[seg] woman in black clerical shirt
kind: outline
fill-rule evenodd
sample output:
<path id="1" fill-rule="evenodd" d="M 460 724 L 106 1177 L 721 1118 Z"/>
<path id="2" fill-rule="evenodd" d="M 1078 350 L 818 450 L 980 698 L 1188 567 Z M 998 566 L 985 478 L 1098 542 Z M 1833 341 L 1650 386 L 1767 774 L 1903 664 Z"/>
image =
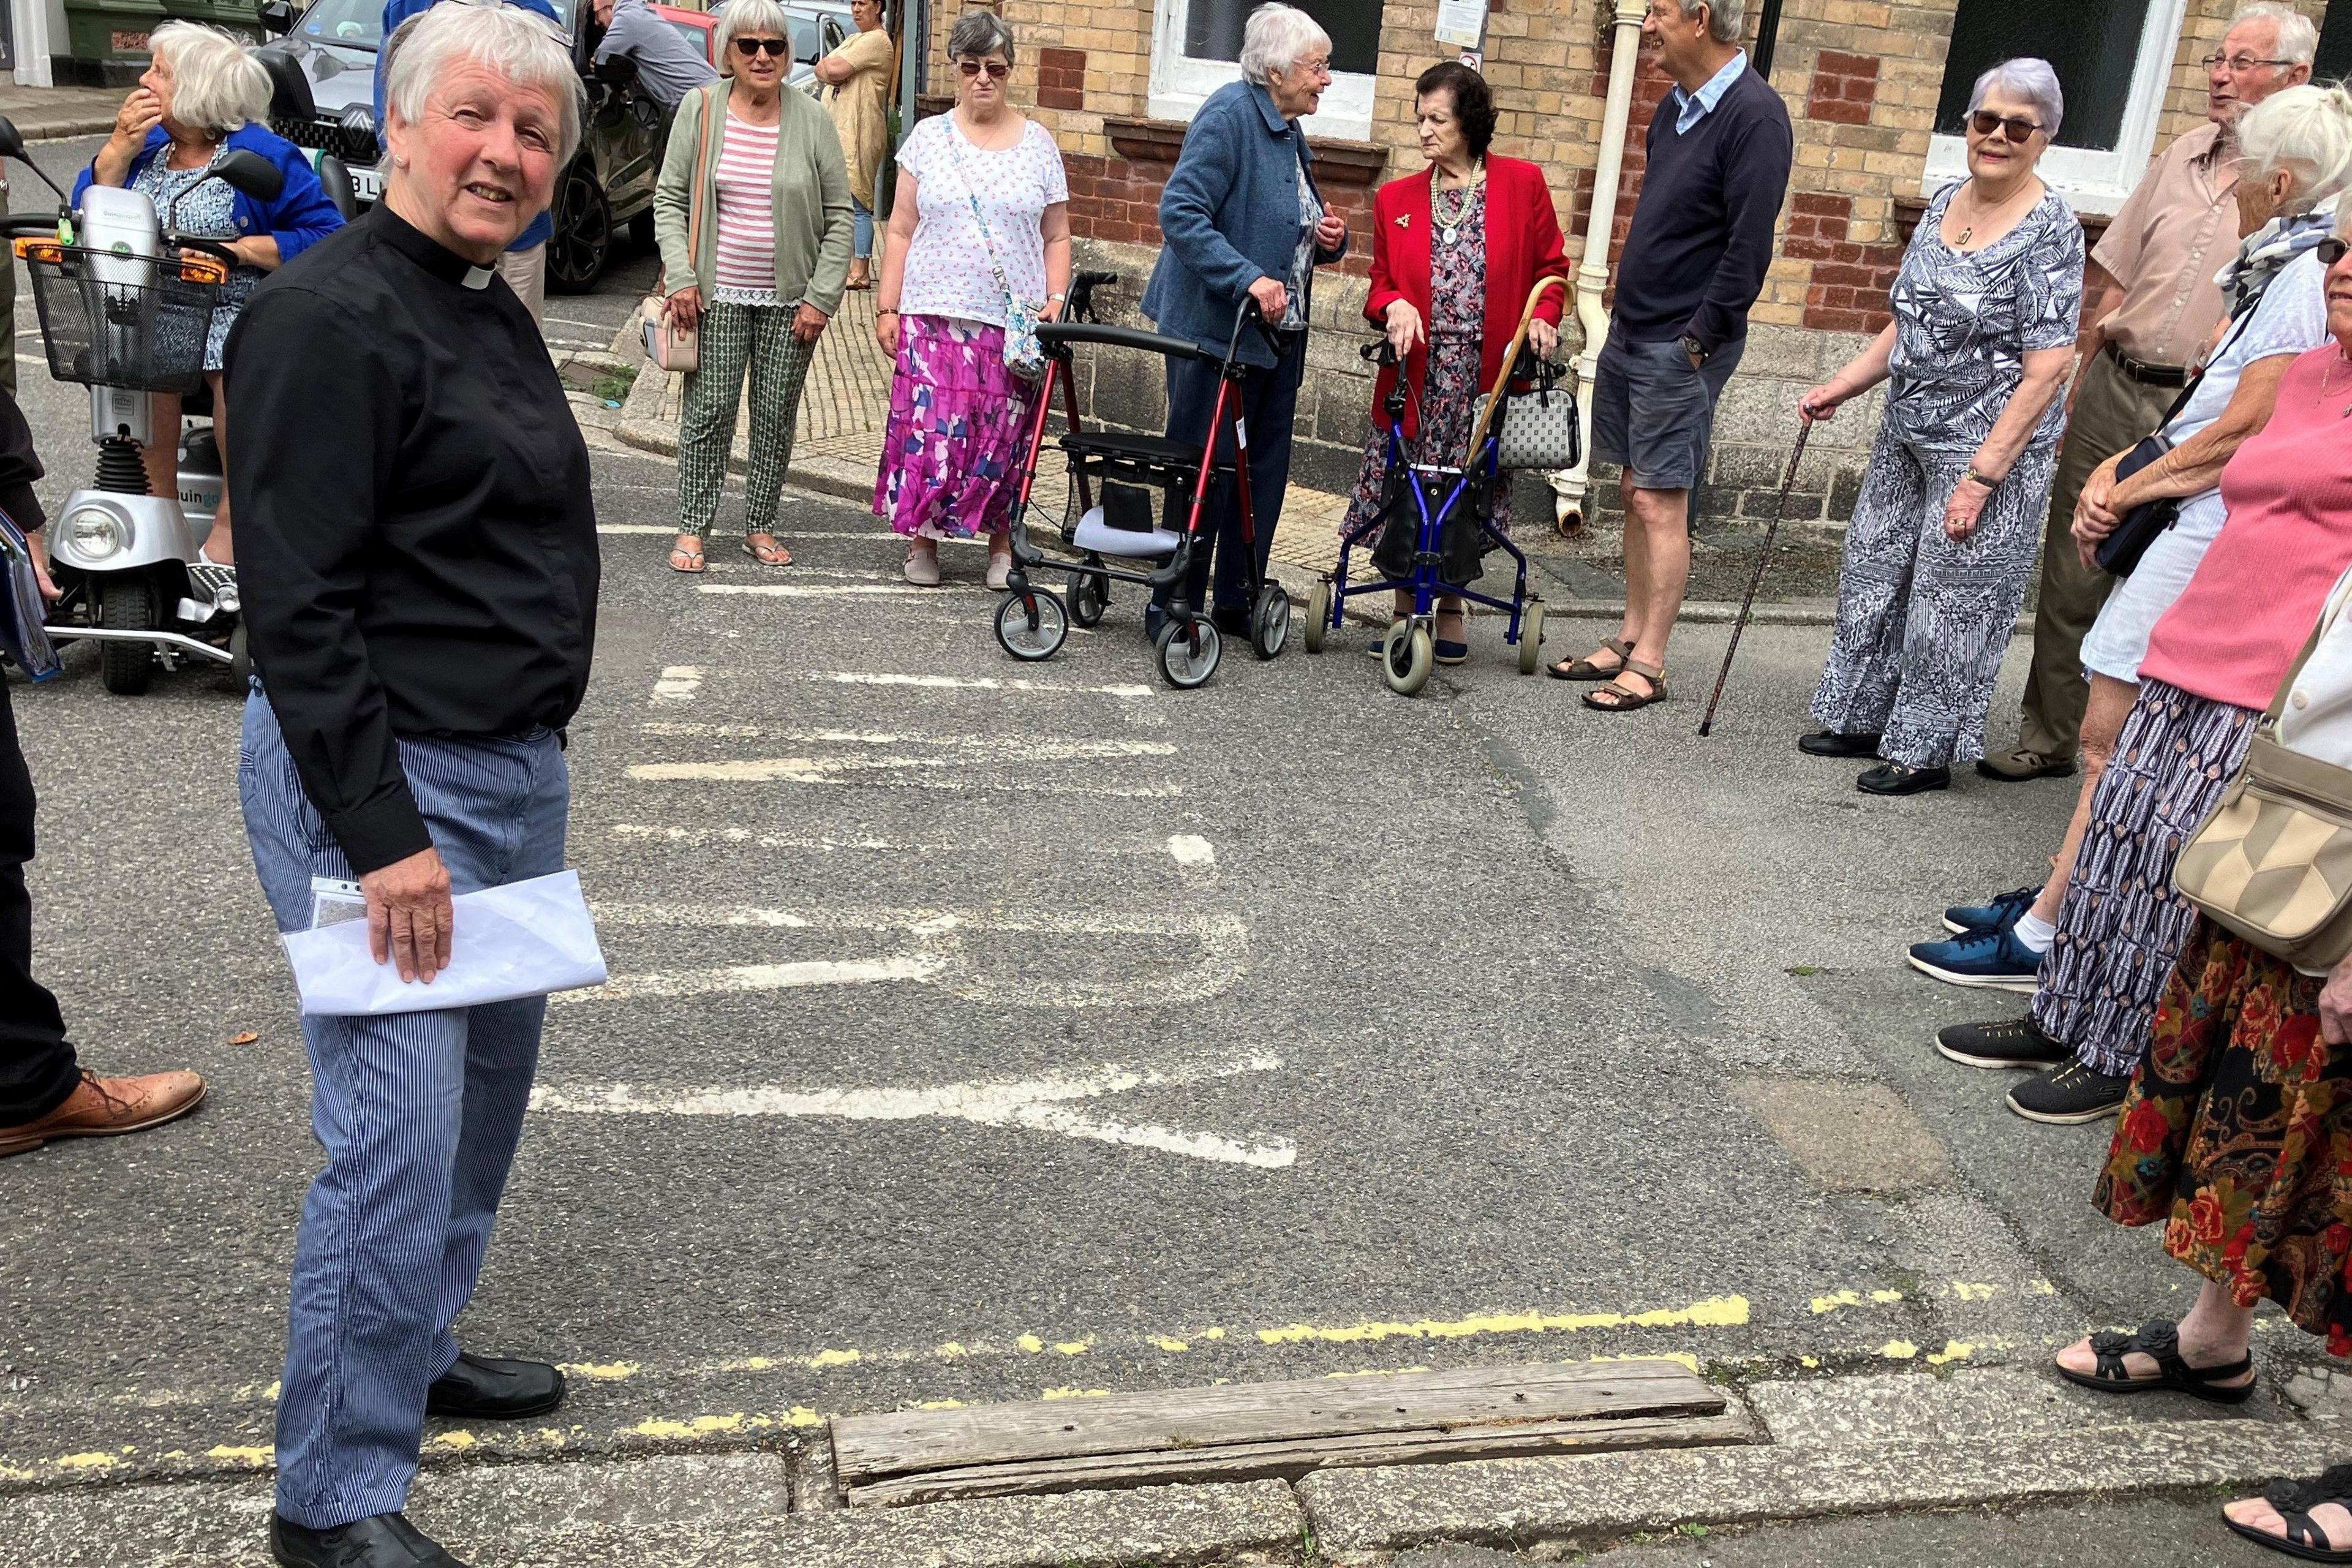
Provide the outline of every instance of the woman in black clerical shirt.
<path id="1" fill-rule="evenodd" d="M 501 253 L 551 202 L 555 176 L 580 138 L 576 77 L 563 47 L 529 12 L 454 4 L 432 8 L 394 36 L 385 76 L 390 165 L 383 201 L 372 215 L 312 248 L 257 287 L 227 346 L 227 386 L 240 432 L 228 464 L 257 686 L 247 708 L 238 783 L 257 868 L 282 932 L 311 927 L 317 878 L 360 883 L 375 958 L 424 983 L 451 960 L 452 895 L 561 871 L 569 784 L 560 742 L 589 677 L 599 571 L 587 453 L 529 310 L 493 269 Z M 472 1289 L 518 1139 L 537 1057 L 544 1000 L 533 998 L 467 1008 L 303 1019 L 327 1168 L 309 1193 L 299 1233 L 277 1435 L 278 1491 L 271 1547 L 280 1565 L 451 1563 L 401 1517 L 427 1413 L 471 1418 L 542 1415 L 562 1399 L 562 1379 L 551 1364 L 461 1354 L 449 1330 Z"/>

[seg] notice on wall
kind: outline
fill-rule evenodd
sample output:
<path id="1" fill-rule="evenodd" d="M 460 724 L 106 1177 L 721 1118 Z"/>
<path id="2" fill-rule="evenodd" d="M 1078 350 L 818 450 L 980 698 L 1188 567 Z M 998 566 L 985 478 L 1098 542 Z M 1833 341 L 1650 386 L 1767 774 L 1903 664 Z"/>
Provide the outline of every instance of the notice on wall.
<path id="1" fill-rule="evenodd" d="M 1437 41 L 1466 49 L 1477 49 L 1482 43 L 1487 13 L 1486 0 L 1439 0 L 1435 34 Z"/>

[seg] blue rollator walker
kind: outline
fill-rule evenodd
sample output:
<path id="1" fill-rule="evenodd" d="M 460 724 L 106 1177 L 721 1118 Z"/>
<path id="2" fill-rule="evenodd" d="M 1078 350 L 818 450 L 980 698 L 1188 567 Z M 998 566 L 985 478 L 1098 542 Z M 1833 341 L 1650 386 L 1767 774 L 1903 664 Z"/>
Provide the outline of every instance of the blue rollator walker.
<path id="1" fill-rule="evenodd" d="M 1536 390 L 1520 400 L 1565 401 L 1568 430 L 1578 429 L 1572 391 L 1554 384 L 1569 374 L 1527 349 L 1529 324 L 1547 289 L 1567 289 L 1567 279 L 1547 276 L 1532 289 L 1494 387 L 1480 401 L 1480 413 L 1460 468 L 1414 461 L 1402 427 L 1410 394 L 1401 370 L 1382 405 L 1389 425 L 1382 503 L 1377 514 L 1353 531 L 1342 533 L 1335 570 L 1315 585 L 1309 603 L 1305 641 L 1309 653 L 1320 653 L 1328 633 L 1341 626 L 1346 599 L 1358 595 L 1411 593 L 1413 611 L 1394 618 L 1381 649 L 1383 673 L 1391 690 L 1408 696 L 1423 689 L 1434 665 L 1433 626 L 1438 600 L 1449 596 L 1509 613 L 1505 640 L 1517 647 L 1519 673 L 1531 676 L 1538 669 L 1544 612 L 1541 599 L 1528 593 L 1526 556 L 1492 521 L 1496 488 L 1508 483 L 1504 444 L 1512 383 L 1533 381 Z M 1517 569 L 1509 600 L 1481 594 L 1465 584 L 1481 575 L 1479 558 L 1495 547 L 1508 552 Z M 1348 581 L 1349 551 L 1377 538 L 1372 563 L 1381 580 L 1350 585 Z M 1384 336 L 1363 347 L 1362 355 L 1384 368 L 1398 365 L 1399 356 Z M 1573 439 L 1566 466 L 1578 458 Z"/>

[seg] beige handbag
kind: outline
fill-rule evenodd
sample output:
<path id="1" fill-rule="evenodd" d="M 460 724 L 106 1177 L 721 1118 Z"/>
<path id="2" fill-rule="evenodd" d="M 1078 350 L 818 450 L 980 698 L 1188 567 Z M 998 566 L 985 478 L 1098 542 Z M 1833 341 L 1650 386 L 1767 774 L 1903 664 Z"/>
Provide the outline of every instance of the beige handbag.
<path id="1" fill-rule="evenodd" d="M 698 369 L 698 333 L 695 328 L 677 326 L 666 314 L 667 285 L 666 271 L 657 279 L 653 291 L 642 299 L 638 313 L 647 360 L 664 372 L 690 373 Z M 690 186 L 688 254 L 693 257 L 698 245 L 702 216 L 701 185 L 712 113 L 719 106 L 715 97 L 705 103 L 698 128 L 694 178 Z"/>
<path id="2" fill-rule="evenodd" d="M 2299 706 L 2312 700 L 2304 679 L 2305 665 L 2352 600 L 2352 571 L 2337 582 L 2313 633 L 2282 681 L 2250 744 L 2246 764 L 2216 808 L 2188 840 L 2175 865 L 2174 888 L 2207 917 L 2255 946 L 2311 973 L 2329 971 L 2352 952 L 2352 770 L 2281 742 L 2280 719 L 2292 697 Z M 2341 745 L 2329 746 L 2337 755 L 2352 755 Z"/>

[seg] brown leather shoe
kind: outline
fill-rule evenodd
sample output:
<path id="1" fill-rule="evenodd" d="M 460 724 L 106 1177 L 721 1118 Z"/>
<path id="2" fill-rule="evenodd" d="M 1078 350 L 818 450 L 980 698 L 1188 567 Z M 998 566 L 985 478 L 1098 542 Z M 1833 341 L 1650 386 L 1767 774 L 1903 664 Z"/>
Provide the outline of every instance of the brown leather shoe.
<path id="1" fill-rule="evenodd" d="M 2021 748 L 1987 754 L 1977 761 L 1976 768 L 1980 776 L 2001 782 L 2024 782 L 2040 778 L 2071 776 L 2078 770 L 2074 757 L 2057 757 Z"/>
<path id="2" fill-rule="evenodd" d="M 25 1124 L 0 1128 L 0 1157 L 30 1152 L 55 1139 L 115 1135 L 151 1129 L 189 1113 L 205 1099 L 207 1085 L 198 1074 L 183 1070 L 129 1077 L 106 1078 L 85 1069 L 78 1085 L 66 1100 L 47 1116 Z"/>

